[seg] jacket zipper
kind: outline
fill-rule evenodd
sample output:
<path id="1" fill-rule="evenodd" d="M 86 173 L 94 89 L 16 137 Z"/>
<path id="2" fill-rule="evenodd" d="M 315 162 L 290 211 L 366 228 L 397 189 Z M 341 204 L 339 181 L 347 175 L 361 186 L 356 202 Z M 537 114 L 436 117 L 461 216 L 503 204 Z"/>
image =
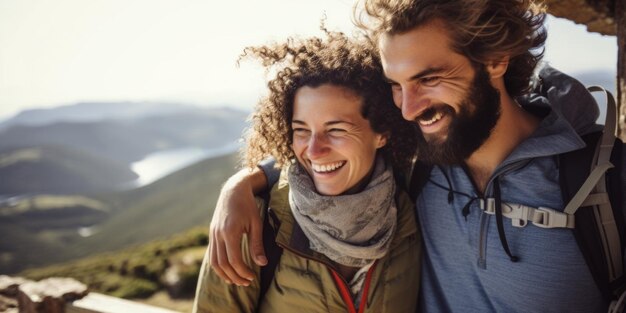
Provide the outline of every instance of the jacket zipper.
<path id="1" fill-rule="evenodd" d="M 346 282 L 336 271 L 331 268 L 331 272 L 339 290 L 342 297 L 348 308 L 348 313 L 357 313 L 352 296 L 351 292 Z M 363 313 L 367 304 L 367 299 L 373 271 L 376 265 L 376 261 L 370 268 L 367 273 L 365 283 L 363 289 L 362 296 L 360 302 L 358 313 Z"/>
<path id="2" fill-rule="evenodd" d="M 342 298 L 348 309 L 348 313 L 357 313 L 351 293 L 347 283 L 343 277 L 337 273 L 337 269 L 333 265 L 328 262 L 308 256 L 281 243 L 277 242 L 279 246 L 299 256 L 325 265 L 330 270 Z M 366 280 L 364 284 L 362 297 L 360 303 L 358 313 L 363 313 L 367 302 L 368 294 L 373 272 L 378 262 L 376 260 L 366 274 Z"/>
<path id="3" fill-rule="evenodd" d="M 485 194 L 481 193 L 477 188 L 468 170 L 464 165 L 462 168 L 472 183 L 475 193 L 481 198 L 486 201 L 485 196 L 492 187 L 493 180 L 507 172 L 509 172 L 520 168 L 528 164 L 533 159 L 522 159 L 501 168 L 491 176 L 485 188 Z M 479 235 L 477 249 L 478 247 L 478 255 L 477 266 L 482 269 L 486 269 L 486 240 L 490 216 L 481 212 Z"/>

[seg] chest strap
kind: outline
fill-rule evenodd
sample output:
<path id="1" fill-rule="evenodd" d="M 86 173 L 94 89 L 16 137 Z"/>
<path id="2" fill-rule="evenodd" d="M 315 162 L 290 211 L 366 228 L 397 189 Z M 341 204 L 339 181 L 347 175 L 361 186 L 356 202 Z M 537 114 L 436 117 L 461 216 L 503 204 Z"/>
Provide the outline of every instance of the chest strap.
<path id="1" fill-rule="evenodd" d="M 575 217 L 572 215 L 557 211 L 549 208 L 541 207 L 536 208 L 524 205 L 506 202 L 502 202 L 502 212 L 503 216 L 512 220 L 512 225 L 515 227 L 525 227 L 530 222 L 538 227 L 545 228 L 574 228 L 575 224 Z M 480 199 L 480 208 L 485 214 L 495 215 L 495 198 L 489 198 L 485 199 Z"/>

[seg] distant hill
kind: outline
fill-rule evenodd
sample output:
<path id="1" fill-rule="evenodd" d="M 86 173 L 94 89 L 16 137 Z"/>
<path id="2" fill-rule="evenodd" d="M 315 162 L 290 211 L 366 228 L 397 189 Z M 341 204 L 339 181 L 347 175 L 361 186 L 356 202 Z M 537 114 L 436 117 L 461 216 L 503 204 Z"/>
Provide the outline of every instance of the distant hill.
<path id="1" fill-rule="evenodd" d="M 0 131 L 0 150 L 36 146 L 62 146 L 126 164 L 141 159 L 146 155 L 160 150 L 194 146 L 194 147 L 211 148 L 229 144 L 240 138 L 246 122 L 247 113 L 241 111 L 225 108 L 213 108 L 211 109 L 198 109 L 161 115 L 156 113 L 134 119 L 109 119 L 87 122 L 63 121 L 49 124 L 32 126 L 15 124 L 14 119 L 5 122 L 14 125 Z"/>
<path id="2" fill-rule="evenodd" d="M 136 179 L 138 176 L 128 168 L 125 164 L 68 148 L 59 146 L 40 146 L 12 149 L 6 148 L 0 151 L 0 194 L 24 194 L 41 193 L 64 194 L 81 194 L 98 191 L 109 190 L 113 187 Z"/>
<path id="3" fill-rule="evenodd" d="M 0 203 L 0 273 L 14 273 L 24 269 L 67 261 L 100 252 L 117 250 L 135 244 L 143 243 L 181 232 L 195 226 L 207 227 L 221 186 L 226 179 L 235 172 L 236 155 L 230 155 L 205 160 L 176 172 L 152 184 L 134 190 L 82 197 L 68 196 L 24 198 L 16 203 Z M 97 226 L 88 229 L 93 235 L 82 238 L 78 232 L 83 227 L 92 225 L 97 220 Z M 54 212 L 54 219 L 44 219 L 45 214 Z M 16 214 L 15 206 L 22 207 Z M 2 212 L 13 212 L 3 216 Z M 53 209 L 57 211 L 44 211 Z"/>
<path id="4" fill-rule="evenodd" d="M 576 78 L 580 81 L 586 86 L 599 85 L 605 88 L 611 92 L 616 96 L 617 82 L 616 76 L 617 76 L 616 72 L 612 71 L 604 70 L 595 70 L 593 71 L 588 71 L 571 73 L 572 76 Z"/>
<path id="5" fill-rule="evenodd" d="M 592 71 L 588 71 L 576 73 L 572 73 L 571 75 L 576 78 L 586 86 L 598 85 L 603 87 L 612 93 L 614 97 L 617 97 L 616 91 L 617 89 L 617 83 L 616 72 L 612 71 L 604 70 L 596 70 Z M 606 111 L 606 107 L 604 104 L 604 96 L 600 95 L 600 93 L 593 93 L 594 96 L 599 105 L 600 114 L 598 120 L 599 123 L 603 124 L 605 119 Z"/>
<path id="6" fill-rule="evenodd" d="M 0 129 L 4 129 L 15 125 L 32 126 L 41 126 L 61 122 L 93 122 L 114 119 L 120 120 L 129 119 L 137 119 L 157 115 L 165 115 L 183 113 L 190 113 L 201 112 L 205 109 L 186 104 L 166 102 L 83 102 L 79 103 L 49 108 L 23 110 L 13 117 L 1 123 L 0 124 Z"/>

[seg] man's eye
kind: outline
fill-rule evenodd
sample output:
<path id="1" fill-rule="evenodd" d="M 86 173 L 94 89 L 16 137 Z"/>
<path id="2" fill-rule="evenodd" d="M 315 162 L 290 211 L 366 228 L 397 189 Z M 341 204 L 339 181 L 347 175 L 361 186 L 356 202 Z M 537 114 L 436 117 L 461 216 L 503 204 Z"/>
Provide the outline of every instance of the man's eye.
<path id="1" fill-rule="evenodd" d="M 427 76 L 429 77 L 424 77 L 420 79 L 420 83 L 425 86 L 430 87 L 431 87 L 435 86 L 441 82 L 441 77 L 439 76 Z"/>

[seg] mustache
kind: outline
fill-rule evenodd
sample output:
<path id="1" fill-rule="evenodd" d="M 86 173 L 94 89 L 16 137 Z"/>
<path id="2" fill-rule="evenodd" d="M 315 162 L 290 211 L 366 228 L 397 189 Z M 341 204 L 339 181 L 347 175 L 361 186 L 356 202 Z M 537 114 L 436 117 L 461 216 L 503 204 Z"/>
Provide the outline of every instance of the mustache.
<path id="1" fill-rule="evenodd" d="M 414 121 L 415 122 L 414 124 L 418 122 L 418 120 L 429 120 L 433 118 L 438 112 L 448 115 L 455 115 L 456 113 L 454 109 L 450 105 L 444 103 L 440 104 L 434 105 L 424 110 L 420 115 L 416 117 Z"/>

